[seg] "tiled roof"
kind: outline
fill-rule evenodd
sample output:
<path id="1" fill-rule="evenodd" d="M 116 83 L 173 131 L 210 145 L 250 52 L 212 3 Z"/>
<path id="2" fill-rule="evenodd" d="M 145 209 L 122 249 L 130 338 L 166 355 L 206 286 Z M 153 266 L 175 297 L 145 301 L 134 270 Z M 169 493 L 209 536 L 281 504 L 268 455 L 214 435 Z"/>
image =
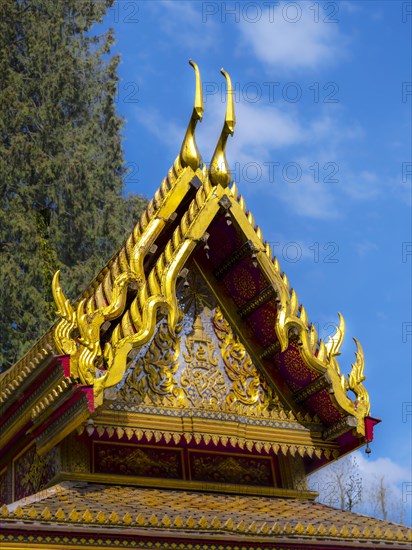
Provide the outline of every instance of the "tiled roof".
<path id="1" fill-rule="evenodd" d="M 123 535 L 140 533 L 144 537 L 150 533 L 167 540 L 214 541 L 219 540 L 245 542 L 259 540 L 261 548 L 271 548 L 274 542 L 316 543 L 321 547 L 329 543 L 354 547 L 373 548 L 389 547 L 393 549 L 410 547 L 412 540 L 412 529 L 377 519 L 335 509 L 309 500 L 251 496 L 226 495 L 213 493 L 155 489 L 87 483 L 72 481 L 59 484 L 33 496 L 0 508 L 0 546 L 11 541 L 10 531 L 38 533 L 43 531 L 59 533 L 62 538 L 66 532 L 74 536 L 98 531 L 100 536 L 116 536 L 120 531 Z"/>

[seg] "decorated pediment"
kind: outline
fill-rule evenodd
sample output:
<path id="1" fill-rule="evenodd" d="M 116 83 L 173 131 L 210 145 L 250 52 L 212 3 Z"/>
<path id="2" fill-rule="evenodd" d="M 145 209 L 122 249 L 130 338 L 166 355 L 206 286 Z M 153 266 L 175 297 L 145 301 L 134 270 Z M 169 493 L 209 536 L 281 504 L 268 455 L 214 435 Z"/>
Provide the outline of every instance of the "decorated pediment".
<path id="1" fill-rule="evenodd" d="M 52 283 L 59 320 L 46 336 L 1 379 L 0 401 L 3 405 L 4 463 L 15 440 L 22 449 L 35 441 L 37 451 L 44 455 L 75 430 L 93 437 L 133 441 L 135 445 L 164 444 L 206 446 L 213 445 L 221 452 L 229 444 L 232 452 L 268 453 L 279 466 L 287 456 L 300 459 L 299 465 L 305 474 L 372 440 L 372 427 L 377 421 L 370 417 L 369 397 L 364 385 L 364 359 L 361 345 L 356 341 L 356 355 L 349 376 L 343 375 L 338 359 L 346 328 L 341 314 L 336 333 L 323 343 L 277 260 L 234 183 L 225 156 L 226 141 L 235 128 L 234 99 L 229 75 L 223 70 L 228 90 L 227 110 L 223 128 L 208 168 L 204 163 L 195 142 L 195 128 L 204 113 L 199 68 L 192 62 L 197 77 L 194 107 L 180 153 L 126 242 L 74 304 L 67 300 L 57 272 Z M 234 456 L 222 458 L 222 468 L 231 469 Z"/>
<path id="2" fill-rule="evenodd" d="M 123 379 L 113 391 L 108 391 L 106 395 L 126 405 L 146 405 L 243 414 L 251 416 L 269 415 L 270 411 L 283 409 L 279 396 L 253 362 L 251 357 L 234 330 L 225 318 L 212 293 L 193 264 L 188 265 L 186 278 L 181 280 L 177 290 L 177 297 L 180 309 L 183 313 L 182 320 L 177 326 L 173 336 L 168 329 L 167 319 L 163 318 L 158 322 L 156 332 L 151 342 L 142 348 L 131 362 Z"/>

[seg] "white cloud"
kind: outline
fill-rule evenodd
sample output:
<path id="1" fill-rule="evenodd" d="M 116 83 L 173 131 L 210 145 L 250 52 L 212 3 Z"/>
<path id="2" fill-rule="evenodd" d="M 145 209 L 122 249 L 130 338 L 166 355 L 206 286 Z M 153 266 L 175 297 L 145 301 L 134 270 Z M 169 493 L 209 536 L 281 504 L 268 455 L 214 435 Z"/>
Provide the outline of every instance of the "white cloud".
<path id="1" fill-rule="evenodd" d="M 366 457 L 364 453 L 357 451 L 355 454 L 362 476 L 366 484 L 377 478 L 384 477 L 387 483 L 391 485 L 397 485 L 397 484 L 410 481 L 411 473 L 408 469 L 396 463 L 391 459 L 386 457 L 374 459 Z"/>
<path id="2" fill-rule="evenodd" d="M 369 170 L 365 169 L 357 172 L 342 164 L 341 171 L 343 178 L 341 178 L 342 186 L 342 191 L 349 197 L 357 201 L 369 201 L 383 198 L 387 200 L 393 199 L 401 202 L 409 207 L 411 206 L 412 196 L 410 182 L 402 183 L 400 176 L 391 176 L 379 175 Z"/>
<path id="3" fill-rule="evenodd" d="M 397 522 L 401 521 L 410 525 L 412 522 L 412 509 L 410 499 L 411 473 L 410 469 L 404 467 L 387 457 L 379 458 L 375 460 L 367 459 L 364 454 L 358 451 L 356 456 L 363 482 L 363 502 L 360 510 L 368 514 L 382 517 L 382 502 L 387 511 L 387 519 Z"/>
<path id="4" fill-rule="evenodd" d="M 202 2 L 192 2 L 176 0 L 158 0 L 155 2 L 145 2 L 145 8 L 153 10 L 156 15 L 157 23 L 161 32 L 162 39 L 161 42 L 168 48 L 168 42 L 165 38 L 173 40 L 173 47 L 178 46 L 192 52 L 215 50 L 219 48 L 219 39 L 218 28 L 211 17 L 204 25 L 204 17 L 202 13 Z"/>
<path id="5" fill-rule="evenodd" d="M 378 10 L 380 11 L 375 11 L 373 12 L 371 17 L 373 21 L 377 21 L 379 22 L 383 20 L 384 16 L 384 14 L 382 10 Z"/>
<path id="6" fill-rule="evenodd" d="M 314 179 L 309 167 L 313 163 L 313 159 L 292 158 L 288 160 L 289 167 L 279 158 L 299 145 L 303 147 L 313 141 L 311 123 L 306 127 L 301 123 L 299 115 L 293 110 L 285 111 L 274 105 L 236 103 L 237 124 L 234 138 L 228 140 L 227 151 L 227 158 L 232 171 L 232 176 L 243 186 L 248 185 L 269 199 L 274 198 L 279 199 L 297 214 L 313 218 L 328 219 L 341 216 L 333 195 L 333 189 Z M 198 131 L 197 141 L 203 157 L 209 161 L 212 155 L 223 124 L 225 107 L 220 100 L 220 95 L 208 97 L 205 119 Z M 302 170 L 301 175 L 295 183 L 295 172 Z"/>
<path id="7" fill-rule="evenodd" d="M 331 147 L 336 147 L 341 143 L 362 138 L 364 134 L 363 130 L 359 124 L 352 121 L 344 120 L 345 112 L 336 105 L 332 108 L 324 109 L 317 118 L 312 119 L 309 123 L 307 134 L 308 141 L 320 143 L 324 146 L 327 144 Z"/>
<path id="8" fill-rule="evenodd" d="M 228 143 L 228 158 L 240 164 L 241 184 L 246 185 L 250 184 L 261 193 L 270 196 L 275 196 L 297 215 L 319 219 L 341 218 L 344 213 L 342 195 L 346 195 L 357 200 L 375 197 L 378 193 L 377 187 L 373 182 L 376 177 L 371 171 L 364 171 L 359 178 L 344 170 L 344 149 L 352 142 L 356 142 L 363 137 L 363 131 L 357 123 L 343 120 L 343 110 L 326 110 L 313 118 L 309 118 L 294 106 L 281 107 L 277 104 L 247 104 L 241 103 L 236 105 L 238 123 L 233 141 Z M 262 176 L 259 182 L 251 181 L 243 168 L 250 164 L 251 179 L 253 180 L 253 164 L 259 165 Z"/>
<path id="9" fill-rule="evenodd" d="M 285 268 L 287 264 L 294 264 L 301 261 L 304 261 L 312 263 L 318 263 L 320 253 L 319 248 L 319 243 L 308 240 L 297 239 L 293 240 L 285 234 L 277 230 L 274 234 L 270 232 L 266 236 L 268 240 L 268 244 L 271 246 L 272 254 L 276 256 L 280 262 L 282 268 Z M 326 322 L 328 318 L 325 315 L 322 321 Z"/>
<path id="10" fill-rule="evenodd" d="M 271 67 L 280 68 L 289 70 L 300 69 L 314 69 L 333 62 L 344 55 L 348 39 L 339 32 L 338 22 L 327 22 L 327 19 L 339 19 L 331 14 L 327 14 L 321 9 L 318 14 L 310 3 L 282 3 L 278 7 L 273 6 L 263 11 L 262 15 L 259 20 L 253 23 L 245 17 L 241 18 L 240 27 L 246 48 L 252 47 L 257 58 Z"/>
<path id="11" fill-rule="evenodd" d="M 234 167 L 237 162 L 241 169 L 248 163 L 256 163 L 262 166 L 264 162 L 273 160 L 273 152 L 299 144 L 304 138 L 304 131 L 297 117 L 283 111 L 274 105 L 236 103 L 235 106 L 237 122 L 234 137 L 228 140 L 226 151 L 229 164 Z M 196 137 L 198 145 L 204 159 L 208 162 L 211 158 L 223 125 L 225 114 L 226 105 L 222 103 L 220 94 L 208 97 L 205 107 L 205 114 L 203 122 L 198 127 Z"/>
<path id="12" fill-rule="evenodd" d="M 247 152 L 247 156 L 264 158 L 270 156 L 270 151 L 298 144 L 303 140 L 303 130 L 298 118 L 292 116 L 274 105 L 261 105 L 257 106 L 253 105 L 240 103 L 236 106 L 238 123 L 236 129 L 236 138 L 233 145 L 231 154 L 234 158 L 234 153 L 239 152 L 243 154 Z"/>
<path id="13" fill-rule="evenodd" d="M 388 317 L 385 312 L 379 311 L 377 312 L 376 313 L 376 317 L 381 321 L 386 322 L 388 319 Z"/>
<path id="14" fill-rule="evenodd" d="M 347 171 L 345 183 L 342 188 L 344 192 L 352 198 L 358 200 L 368 200 L 373 199 L 381 195 L 382 193 L 383 180 L 379 180 L 376 174 L 368 170 L 362 170 L 358 173 Z"/>
<path id="15" fill-rule="evenodd" d="M 360 3 L 356 3 L 346 0 L 341 0 L 338 5 L 339 9 L 339 11 L 346 11 L 351 14 L 352 13 L 356 13 L 362 10 L 359 4 Z"/>
<path id="16" fill-rule="evenodd" d="M 297 214 L 312 218 L 321 219 L 335 219 L 341 217 L 342 214 L 338 206 L 334 193 L 321 182 L 316 182 L 310 175 L 305 175 L 297 184 L 289 183 L 283 186 L 279 197 Z"/>
<path id="17" fill-rule="evenodd" d="M 170 120 L 165 120 L 158 109 L 152 108 L 143 108 L 135 106 L 133 111 L 133 115 L 136 122 L 142 125 L 162 143 L 171 148 L 177 156 L 186 129 Z"/>
<path id="18" fill-rule="evenodd" d="M 378 251 L 378 247 L 376 243 L 366 240 L 360 242 L 355 244 L 355 249 L 359 257 L 363 257 L 367 255 L 372 252 Z"/>

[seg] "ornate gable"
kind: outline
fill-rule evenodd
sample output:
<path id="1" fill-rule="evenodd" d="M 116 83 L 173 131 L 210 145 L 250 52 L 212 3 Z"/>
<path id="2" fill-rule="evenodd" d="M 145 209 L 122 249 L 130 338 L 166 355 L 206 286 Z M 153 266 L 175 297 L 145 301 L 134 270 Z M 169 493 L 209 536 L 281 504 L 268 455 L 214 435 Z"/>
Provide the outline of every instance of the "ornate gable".
<path id="1" fill-rule="evenodd" d="M 280 267 L 231 178 L 225 155 L 226 140 L 236 126 L 230 77 L 223 71 L 229 89 L 226 119 L 208 170 L 203 162 L 195 142 L 195 128 L 203 113 L 200 76 L 195 64 L 196 78 L 195 105 L 179 155 L 126 243 L 73 305 L 65 298 L 57 272 L 52 286 L 60 320 L 27 355 L 0 379 L 2 445 L 0 449 L 0 477 L 7 479 L 19 466 L 20 457 L 35 447 L 38 457 L 54 457 L 47 483 L 60 478 L 161 486 L 212 489 L 314 498 L 305 488 L 305 475 L 330 461 L 372 440 L 372 427 L 378 421 L 370 417 L 369 397 L 364 386 L 364 357 L 359 343 L 350 376 L 344 377 L 337 360 L 345 331 L 342 315 L 336 335 L 323 343 Z"/>
<path id="2" fill-rule="evenodd" d="M 280 408 L 280 402 L 278 397 L 254 364 L 249 354 L 223 315 L 215 299 L 194 265 L 190 265 L 186 278 L 180 282 L 177 292 L 179 306 L 183 312 L 183 319 L 176 328 L 175 335 L 170 335 L 166 319 L 159 320 L 155 335 L 149 344 L 140 349 L 128 368 L 123 379 L 112 392 L 108 390 L 106 396 L 126 405 L 136 405 L 143 404 L 207 411 L 215 411 L 227 413 L 243 413 L 248 416 L 259 416 L 266 413 L 275 407 Z"/>

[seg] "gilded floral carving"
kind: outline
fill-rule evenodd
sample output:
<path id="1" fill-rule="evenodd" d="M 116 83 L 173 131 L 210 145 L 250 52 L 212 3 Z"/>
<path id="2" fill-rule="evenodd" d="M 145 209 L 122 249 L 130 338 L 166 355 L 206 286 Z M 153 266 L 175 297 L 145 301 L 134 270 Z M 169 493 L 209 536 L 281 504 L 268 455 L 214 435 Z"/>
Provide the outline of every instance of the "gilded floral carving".
<path id="1" fill-rule="evenodd" d="M 244 346 L 234 334 L 229 324 L 224 317 L 220 309 L 217 306 L 213 319 L 213 325 L 220 344 L 220 347 L 226 373 L 232 383 L 230 390 L 225 398 L 228 405 L 238 402 L 244 405 L 266 407 L 272 398 L 271 391 L 265 384 Z"/>
<path id="2" fill-rule="evenodd" d="M 194 406 L 209 405 L 217 405 L 224 401 L 227 390 L 224 376 L 218 367 L 219 363 L 219 359 L 216 354 L 215 347 L 210 336 L 204 331 L 202 320 L 198 314 L 193 325 L 193 334 L 187 337 L 186 342 L 186 346 L 187 352 L 183 352 L 183 356 L 187 366 L 182 372 L 181 383 L 189 399 Z"/>
<path id="3" fill-rule="evenodd" d="M 234 406 L 240 412 L 255 416 L 273 406 L 277 399 L 253 363 L 250 356 L 224 317 L 213 296 L 196 269 L 191 266 L 186 278 L 177 290 L 179 306 L 183 312 L 183 321 L 178 327 L 176 337 L 170 334 L 165 320 L 160 322 L 155 335 L 150 344 L 143 349 L 126 375 L 125 381 L 119 389 L 116 397 L 128 403 L 143 403 L 151 405 L 233 411 Z"/>
<path id="4" fill-rule="evenodd" d="M 162 398 L 166 398 L 171 404 L 182 404 L 184 400 L 184 392 L 178 387 L 175 376 L 179 363 L 178 359 L 180 348 L 179 344 L 180 338 L 171 335 L 166 322 L 161 322 L 145 354 L 139 358 L 134 366 L 126 377 L 125 383 L 119 392 L 119 396 L 125 401 L 139 401 L 157 404 L 162 403 Z"/>

